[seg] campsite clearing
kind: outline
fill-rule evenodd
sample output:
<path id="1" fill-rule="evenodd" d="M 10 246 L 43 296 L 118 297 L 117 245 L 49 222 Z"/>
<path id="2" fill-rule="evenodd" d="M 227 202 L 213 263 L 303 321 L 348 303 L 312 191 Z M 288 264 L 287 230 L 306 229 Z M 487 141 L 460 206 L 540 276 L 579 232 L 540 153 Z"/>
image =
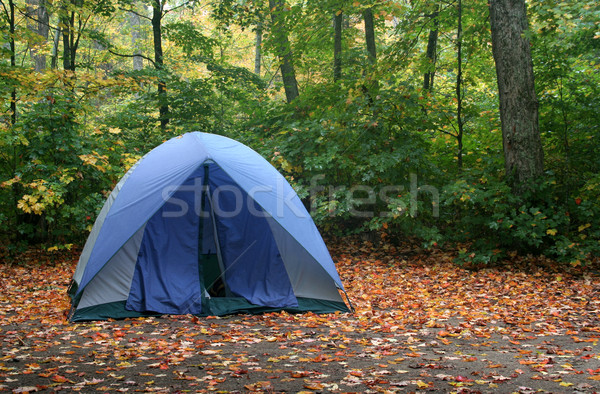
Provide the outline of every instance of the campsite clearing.
<path id="1" fill-rule="evenodd" d="M 118 391 L 265 391 L 356 392 L 375 391 L 430 392 L 596 392 L 600 390 L 599 306 L 600 278 L 591 274 L 558 272 L 550 261 L 525 259 L 512 262 L 514 267 L 470 272 L 450 264 L 450 256 L 441 252 L 408 255 L 408 248 L 386 245 L 376 249 L 367 244 L 337 240 L 332 253 L 351 298 L 357 308 L 356 314 L 290 314 L 238 315 L 216 318 L 185 315 L 87 323 L 68 323 L 65 318 L 69 304 L 65 289 L 75 264 L 75 256 L 55 257 L 35 254 L 21 265 L 1 265 L 0 332 L 0 389 L 23 391 L 45 390 Z"/>

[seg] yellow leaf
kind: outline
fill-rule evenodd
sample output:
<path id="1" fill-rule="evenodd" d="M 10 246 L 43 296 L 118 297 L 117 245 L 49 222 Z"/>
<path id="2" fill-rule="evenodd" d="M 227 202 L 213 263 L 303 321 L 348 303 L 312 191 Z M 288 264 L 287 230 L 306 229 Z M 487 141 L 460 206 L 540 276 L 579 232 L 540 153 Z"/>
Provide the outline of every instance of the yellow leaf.
<path id="1" fill-rule="evenodd" d="M 588 223 L 587 224 L 579 226 L 578 229 L 579 232 L 581 232 L 590 227 L 591 225 L 592 224 Z"/>
<path id="2" fill-rule="evenodd" d="M 561 382 L 560 381 L 560 385 L 566 387 L 574 386 L 573 385 L 573 383 Z"/>
<path id="3" fill-rule="evenodd" d="M 556 235 L 557 231 L 556 229 L 549 229 L 545 232 L 549 235 L 553 235 L 552 236 Z"/>
<path id="4" fill-rule="evenodd" d="M 428 388 L 429 386 L 430 385 L 420 380 L 419 379 L 416 383 L 419 388 Z"/>

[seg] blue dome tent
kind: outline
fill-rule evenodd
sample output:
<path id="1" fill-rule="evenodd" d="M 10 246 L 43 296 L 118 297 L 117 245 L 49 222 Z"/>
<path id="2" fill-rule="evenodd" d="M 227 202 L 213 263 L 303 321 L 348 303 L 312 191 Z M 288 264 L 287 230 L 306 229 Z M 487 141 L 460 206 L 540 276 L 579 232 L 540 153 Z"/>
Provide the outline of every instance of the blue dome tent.
<path id="1" fill-rule="evenodd" d="M 80 257 L 69 292 L 72 302 L 71 321 L 80 321 L 168 314 L 222 315 L 242 312 L 255 313 L 280 310 L 324 313 L 349 311 L 340 294 L 344 289 L 331 257 L 314 223 L 298 197 L 284 177 L 260 155 L 243 144 L 222 136 L 194 131 L 169 140 L 148 153 L 127 172 L 113 190 L 98 216 Z"/>

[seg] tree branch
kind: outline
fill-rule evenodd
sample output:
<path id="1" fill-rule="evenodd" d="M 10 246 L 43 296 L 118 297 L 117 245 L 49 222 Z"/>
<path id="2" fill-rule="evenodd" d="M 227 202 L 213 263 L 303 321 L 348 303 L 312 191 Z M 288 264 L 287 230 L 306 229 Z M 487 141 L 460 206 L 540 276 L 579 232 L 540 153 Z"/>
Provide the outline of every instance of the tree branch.
<path id="1" fill-rule="evenodd" d="M 195 0 L 191 0 L 184 2 L 184 3 L 177 6 L 173 8 L 167 10 L 163 10 L 163 15 L 167 14 L 167 13 L 178 9 L 182 7 L 184 7 L 193 2 Z M 164 4 L 163 5 L 164 7 Z"/>
<path id="2" fill-rule="evenodd" d="M 19 14 L 25 18 L 33 21 L 42 25 L 46 26 L 51 30 L 55 30 L 53 31 L 59 30 L 59 28 L 53 26 L 49 23 L 42 21 L 26 12 L 22 11 L 19 7 L 15 7 Z"/>
<path id="3" fill-rule="evenodd" d="M 119 10 L 132 13 L 133 14 L 145 19 L 151 21 L 151 18 L 145 15 L 139 13 L 131 9 L 119 8 Z"/>
<path id="4" fill-rule="evenodd" d="M 154 67 L 156 67 L 156 65 L 154 60 L 144 55 L 140 54 L 128 55 L 130 54 L 123 54 L 115 52 L 109 48 L 107 48 L 107 51 L 112 54 L 116 56 L 128 58 L 140 57 L 148 61 L 153 64 Z"/>
<path id="5" fill-rule="evenodd" d="M 10 16 L 9 16 L 10 14 L 4 3 L 5 2 L 0 0 L 0 5 L 1 3 L 2 7 L 4 10 L 7 21 L 10 20 Z"/>

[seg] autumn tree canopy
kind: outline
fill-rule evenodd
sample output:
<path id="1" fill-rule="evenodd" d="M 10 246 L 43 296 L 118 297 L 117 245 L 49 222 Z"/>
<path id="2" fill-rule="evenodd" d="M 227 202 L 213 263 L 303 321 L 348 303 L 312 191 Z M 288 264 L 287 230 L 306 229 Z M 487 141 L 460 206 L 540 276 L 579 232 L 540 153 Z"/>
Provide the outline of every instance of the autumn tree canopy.
<path id="1" fill-rule="evenodd" d="M 460 245 L 459 260 L 488 264 L 512 252 L 541 253 L 577 266 L 600 251 L 599 152 L 598 129 L 600 36 L 597 23 L 600 6 L 592 0 L 554 2 L 547 0 L 521 1 L 492 0 L 489 4 L 473 0 L 448 2 L 243 0 L 239 1 L 111 0 L 93 1 L 0 0 L 0 202 L 1 237 L 14 249 L 33 242 L 60 248 L 84 240 L 106 196 L 126 170 L 146 152 L 170 137 L 194 130 L 227 135 L 252 147 L 273 163 L 294 185 L 323 231 L 334 234 L 367 233 L 377 238 L 411 238 L 424 245 Z"/>

